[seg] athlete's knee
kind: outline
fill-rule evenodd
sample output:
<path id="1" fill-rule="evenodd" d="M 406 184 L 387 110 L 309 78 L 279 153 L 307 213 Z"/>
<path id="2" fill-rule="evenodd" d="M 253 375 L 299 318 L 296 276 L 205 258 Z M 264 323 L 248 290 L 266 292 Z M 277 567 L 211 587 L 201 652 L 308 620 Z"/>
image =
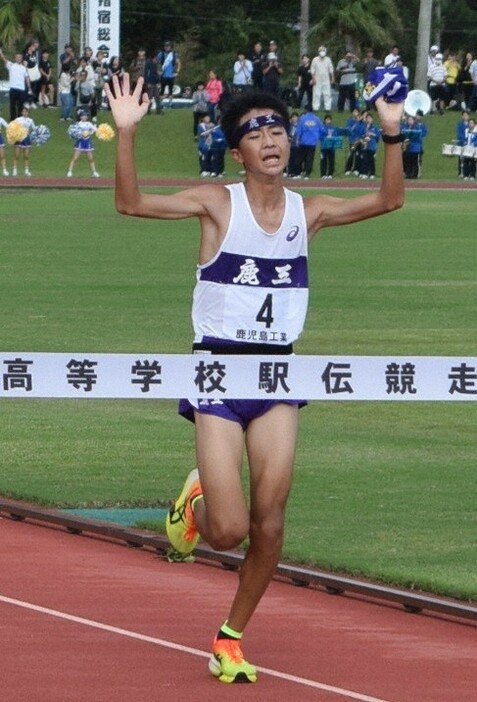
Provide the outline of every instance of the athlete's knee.
<path id="1" fill-rule="evenodd" d="M 251 540 L 260 542 L 266 548 L 272 548 L 282 543 L 284 532 L 284 512 L 278 510 L 273 513 L 266 514 L 262 517 L 256 517 L 252 519 L 250 530 L 250 536 Z"/>
<path id="2" fill-rule="evenodd" d="M 209 526 L 207 537 L 207 541 L 214 550 L 222 551 L 237 547 L 243 542 L 248 535 L 249 529 L 249 522 L 245 520 L 237 520 L 239 521 L 218 522 Z"/>

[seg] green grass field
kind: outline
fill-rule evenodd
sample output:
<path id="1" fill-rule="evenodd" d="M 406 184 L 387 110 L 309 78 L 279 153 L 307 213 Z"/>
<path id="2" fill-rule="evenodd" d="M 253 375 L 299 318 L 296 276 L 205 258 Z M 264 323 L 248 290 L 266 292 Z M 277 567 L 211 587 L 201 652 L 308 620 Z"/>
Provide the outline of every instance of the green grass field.
<path id="1" fill-rule="evenodd" d="M 295 482 L 289 505 L 285 556 L 292 560 L 469 599 L 477 598 L 475 485 L 476 408 L 468 403 L 316 403 L 303 410 Z M 2 191 L 0 209 L 2 234 L 0 290 L 3 303 L 0 310 L 1 348 L 7 351 L 188 352 L 191 337 L 190 308 L 198 243 L 197 224 L 146 221 L 120 217 L 114 210 L 111 191 Z M 475 319 L 476 285 L 475 192 L 410 192 L 404 209 L 392 215 L 334 231 L 325 231 L 312 245 L 310 259 L 312 298 L 306 331 L 296 352 L 316 354 L 475 355 L 477 337 Z M 0 495 L 62 506 L 126 505 L 160 505 L 171 499 L 194 460 L 193 429 L 177 416 L 173 401 L 93 401 L 5 400 L 0 403 L 1 421 Z"/>

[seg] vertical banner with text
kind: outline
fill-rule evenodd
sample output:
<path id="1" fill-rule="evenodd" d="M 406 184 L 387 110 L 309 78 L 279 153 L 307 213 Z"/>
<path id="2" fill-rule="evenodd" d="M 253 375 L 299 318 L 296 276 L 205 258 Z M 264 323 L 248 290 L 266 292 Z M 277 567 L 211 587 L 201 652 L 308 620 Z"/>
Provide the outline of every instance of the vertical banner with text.
<path id="1" fill-rule="evenodd" d="M 82 51 L 85 46 L 91 46 L 94 56 L 98 51 L 102 51 L 107 59 L 120 55 L 120 0 L 83 0 L 82 5 L 82 19 L 81 23 L 82 31 Z"/>

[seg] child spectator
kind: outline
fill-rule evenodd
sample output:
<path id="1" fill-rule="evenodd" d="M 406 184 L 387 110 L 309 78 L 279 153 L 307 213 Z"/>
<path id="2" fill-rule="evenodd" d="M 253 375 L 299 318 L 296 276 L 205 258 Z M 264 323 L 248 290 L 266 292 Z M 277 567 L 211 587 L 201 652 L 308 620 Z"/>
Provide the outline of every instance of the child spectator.
<path id="1" fill-rule="evenodd" d="M 91 176 L 95 178 L 100 177 L 96 169 L 93 156 L 94 148 L 92 142 L 92 137 L 97 128 L 93 123 L 88 120 L 89 116 L 88 112 L 85 109 L 79 112 L 79 120 L 78 125 L 81 127 L 78 129 L 79 135 L 75 142 L 73 155 L 68 168 L 67 177 L 72 177 L 74 165 L 75 165 L 82 153 L 85 153 L 91 169 Z"/>
<path id="2" fill-rule="evenodd" d="M 337 147 L 337 138 L 341 134 L 341 130 L 332 124 L 332 118 L 331 114 L 326 114 L 324 118 L 324 126 L 322 132 L 320 158 L 320 174 L 322 179 L 329 179 L 333 178 L 335 167 L 335 150 Z"/>
<path id="3" fill-rule="evenodd" d="M 365 131 L 362 140 L 362 145 L 360 162 L 359 167 L 359 177 L 363 179 L 374 179 L 376 174 L 375 158 L 379 139 L 381 132 L 379 127 L 374 124 L 374 120 L 372 114 L 368 112 L 366 114 L 364 123 L 365 127 Z"/>
<path id="4" fill-rule="evenodd" d="M 345 175 L 349 176 L 353 173 L 358 174 L 358 155 L 360 146 L 359 135 L 359 128 L 362 122 L 361 112 L 356 108 L 355 108 L 345 124 L 344 132 L 348 138 L 348 152 L 345 165 Z"/>
<path id="5" fill-rule="evenodd" d="M 300 162 L 304 172 L 304 178 L 309 179 L 313 169 L 316 147 L 322 137 L 323 124 L 320 118 L 309 110 L 300 116 L 297 127 L 297 139 L 300 149 Z"/>
<path id="6" fill-rule="evenodd" d="M 466 136 L 466 132 L 468 124 L 470 117 L 470 113 L 466 110 L 461 111 L 461 120 L 457 123 L 456 132 L 456 139 L 457 145 L 463 147 L 465 144 Z M 463 161 L 462 156 L 459 156 L 458 161 L 458 176 L 463 178 Z"/>
<path id="7" fill-rule="evenodd" d="M 211 176 L 216 177 L 223 177 L 225 164 L 225 154 L 227 147 L 226 139 L 220 123 L 220 117 L 219 119 L 219 123 L 213 128 L 211 136 L 212 136 L 211 151 Z"/>
<path id="8" fill-rule="evenodd" d="M 5 150 L 5 143 L 2 132 L 2 128 L 6 128 L 9 124 L 0 116 L 0 160 L 2 168 L 3 173 L 4 177 L 9 175 L 6 165 Z"/>
<path id="9" fill-rule="evenodd" d="M 295 111 L 290 117 L 290 128 L 289 132 L 290 148 L 290 155 L 287 167 L 287 176 L 291 178 L 299 178 L 301 173 L 300 152 L 300 148 L 297 139 L 297 128 L 299 116 Z"/>
<path id="10" fill-rule="evenodd" d="M 194 138 L 197 138 L 197 128 L 200 121 L 203 116 L 208 113 L 209 94 L 205 89 L 205 85 L 204 81 L 199 81 L 196 86 L 196 89 L 192 95 L 193 130 L 193 134 Z"/>
<path id="11" fill-rule="evenodd" d="M 27 136 L 22 141 L 15 143 L 12 174 L 14 176 L 18 176 L 18 171 L 17 169 L 20 158 L 20 154 L 22 154 L 24 167 L 24 175 L 31 178 L 30 165 L 30 160 L 31 142 L 30 135 L 35 126 L 33 119 L 29 115 L 29 110 L 27 106 L 23 106 L 21 113 L 21 116 L 13 120 L 28 130 Z"/>
<path id="12" fill-rule="evenodd" d="M 212 132 L 215 125 L 211 120 L 209 114 L 205 114 L 200 121 L 197 129 L 199 158 L 199 166 L 201 178 L 211 175 L 212 169 Z"/>
<path id="13" fill-rule="evenodd" d="M 419 158 L 422 148 L 422 143 L 423 135 L 417 124 L 414 116 L 408 115 L 402 128 L 401 131 L 405 138 L 403 145 L 403 166 L 405 178 L 410 179 L 415 179 L 419 177 L 420 173 L 420 167 Z"/>
<path id="14" fill-rule="evenodd" d="M 475 180 L 476 174 L 476 161 L 475 157 L 477 146 L 477 129 L 475 120 L 470 117 L 465 130 L 465 142 L 463 148 L 462 162 L 463 178 L 465 180 Z"/>

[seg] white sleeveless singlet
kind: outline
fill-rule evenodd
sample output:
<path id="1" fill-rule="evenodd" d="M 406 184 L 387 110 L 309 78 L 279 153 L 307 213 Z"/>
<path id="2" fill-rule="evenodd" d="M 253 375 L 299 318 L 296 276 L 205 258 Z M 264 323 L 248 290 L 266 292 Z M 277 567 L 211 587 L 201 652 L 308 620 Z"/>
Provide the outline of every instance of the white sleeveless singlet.
<path id="1" fill-rule="evenodd" d="M 307 229 L 302 196 L 285 188 L 286 203 L 283 219 L 277 231 L 272 234 L 265 232 L 257 223 L 252 212 L 243 182 L 227 186 L 231 199 L 231 216 L 227 232 L 219 250 L 212 260 L 197 267 L 197 281 L 193 295 L 192 318 L 196 342 L 201 342 L 206 337 L 235 342 L 287 345 L 293 343 L 302 332 L 308 304 Z"/>

